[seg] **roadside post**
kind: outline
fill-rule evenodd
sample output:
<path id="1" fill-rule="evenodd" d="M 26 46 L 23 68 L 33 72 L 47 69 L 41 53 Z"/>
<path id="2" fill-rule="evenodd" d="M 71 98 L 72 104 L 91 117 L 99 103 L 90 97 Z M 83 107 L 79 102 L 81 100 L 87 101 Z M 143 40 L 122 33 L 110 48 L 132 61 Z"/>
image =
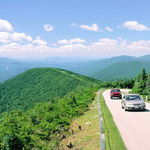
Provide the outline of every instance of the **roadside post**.
<path id="1" fill-rule="evenodd" d="M 100 91 L 102 90 L 99 90 L 98 93 L 98 97 L 97 101 L 98 109 L 99 116 L 100 128 L 100 150 L 105 150 L 105 135 L 102 133 L 104 132 L 103 129 L 103 121 L 101 109 L 99 101 Z"/>
<path id="2" fill-rule="evenodd" d="M 103 118 L 100 118 L 100 133 L 103 133 Z"/>
<path id="3" fill-rule="evenodd" d="M 100 145 L 100 150 L 105 150 L 105 135 L 104 134 L 100 134 L 100 142 L 101 140 Z"/>
<path id="4" fill-rule="evenodd" d="M 99 120 L 100 122 L 101 115 L 101 111 L 99 111 Z"/>
<path id="5" fill-rule="evenodd" d="M 146 101 L 148 101 L 148 96 L 146 96 Z"/>

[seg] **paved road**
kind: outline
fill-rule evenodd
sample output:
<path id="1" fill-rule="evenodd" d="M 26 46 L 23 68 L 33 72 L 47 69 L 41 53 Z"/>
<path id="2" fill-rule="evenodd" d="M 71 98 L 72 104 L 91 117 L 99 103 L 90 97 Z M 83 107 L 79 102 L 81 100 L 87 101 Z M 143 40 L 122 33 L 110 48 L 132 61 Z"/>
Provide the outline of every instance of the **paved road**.
<path id="1" fill-rule="evenodd" d="M 110 100 L 110 90 L 108 90 L 103 93 L 104 98 L 109 109 L 113 116 L 115 122 L 119 130 L 123 140 L 128 150 L 150 150 L 150 104 L 148 103 L 146 103 L 146 110 L 144 111 L 124 111 L 121 106 L 121 100 L 117 99 Z M 121 90 L 126 92 L 129 90 Z"/>

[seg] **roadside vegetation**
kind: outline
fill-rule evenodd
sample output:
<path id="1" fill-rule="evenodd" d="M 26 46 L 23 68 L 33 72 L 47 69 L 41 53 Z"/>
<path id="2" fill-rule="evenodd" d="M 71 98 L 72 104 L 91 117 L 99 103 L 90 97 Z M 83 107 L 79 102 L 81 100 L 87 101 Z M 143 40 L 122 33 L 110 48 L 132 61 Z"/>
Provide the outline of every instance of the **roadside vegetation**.
<path id="1" fill-rule="evenodd" d="M 132 93 L 134 93 L 142 95 L 142 96 L 145 100 L 146 96 L 148 96 L 148 100 L 150 100 L 150 72 L 148 73 L 145 72 L 147 71 L 143 68 L 141 73 L 138 74 L 136 78 L 132 89 Z"/>
<path id="2" fill-rule="evenodd" d="M 71 142 L 73 147 L 72 147 L 73 149 L 84 150 L 99 150 L 100 148 L 100 130 L 98 114 L 97 99 L 97 92 L 93 101 L 89 106 L 89 110 L 85 112 L 84 111 L 84 115 L 77 117 L 79 118 L 74 118 L 71 124 L 70 125 L 70 129 L 65 139 L 61 140 L 59 148 L 59 150 L 66 150 L 70 149 L 67 147 L 70 143 Z M 80 127 L 82 128 L 79 128 Z"/>
<path id="3" fill-rule="evenodd" d="M 12 111 L 9 113 L 3 113 L 3 115 L 0 122 L 0 149 L 4 149 L 2 150 L 8 149 L 12 150 L 15 149 L 20 150 L 24 149 L 29 150 L 34 148 L 35 149 L 46 149 L 44 150 L 57 148 L 59 145 L 60 140 L 66 137 L 66 133 L 68 132 L 70 124 L 73 118 L 79 117 L 80 116 L 84 114 L 88 109 L 88 105 L 92 102 L 95 97 L 94 91 L 99 87 L 82 87 L 82 88 L 75 90 L 64 97 L 53 102 L 41 103 L 36 104 L 36 106 L 32 109 L 23 113 L 21 110 L 17 111 Z"/>

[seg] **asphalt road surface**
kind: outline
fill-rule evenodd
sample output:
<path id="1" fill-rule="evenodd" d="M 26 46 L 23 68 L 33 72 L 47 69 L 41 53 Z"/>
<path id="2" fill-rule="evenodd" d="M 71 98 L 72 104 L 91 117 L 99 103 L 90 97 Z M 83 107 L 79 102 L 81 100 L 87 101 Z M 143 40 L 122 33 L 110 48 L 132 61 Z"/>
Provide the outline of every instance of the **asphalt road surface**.
<path id="1" fill-rule="evenodd" d="M 108 90 L 103 93 L 104 98 L 109 109 L 118 128 L 124 142 L 128 150 L 150 150 L 150 104 L 148 103 L 146 103 L 146 110 L 144 111 L 125 111 L 121 106 L 121 100 L 119 99 L 115 99 L 111 100 L 110 97 L 110 90 Z M 130 91 L 126 89 L 124 90 L 122 89 L 121 91 L 126 91 L 124 92 Z"/>

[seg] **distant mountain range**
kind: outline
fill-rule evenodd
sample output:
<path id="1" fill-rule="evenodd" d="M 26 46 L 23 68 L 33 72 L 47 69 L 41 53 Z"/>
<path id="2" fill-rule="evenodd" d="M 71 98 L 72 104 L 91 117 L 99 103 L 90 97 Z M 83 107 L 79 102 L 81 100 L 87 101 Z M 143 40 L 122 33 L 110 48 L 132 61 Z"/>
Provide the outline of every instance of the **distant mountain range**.
<path id="1" fill-rule="evenodd" d="M 100 80 L 112 81 L 116 79 L 117 78 L 132 78 L 136 77 L 137 74 L 141 72 L 141 68 L 145 68 L 148 73 L 150 70 L 149 66 L 150 60 L 150 55 L 146 55 L 141 57 L 136 57 L 123 55 L 121 56 L 103 59 L 96 60 L 92 60 L 84 58 L 72 57 L 68 57 L 64 58 L 58 57 L 44 59 L 40 59 L 31 61 L 31 60 L 26 61 L 16 60 L 8 58 L 0 57 L 0 83 L 1 83 L 29 69 L 37 67 L 43 68 L 44 67 L 52 67 L 69 70 L 79 74 L 91 77 L 93 77 Z"/>
<path id="2" fill-rule="evenodd" d="M 115 81 L 118 77 L 118 79 L 123 78 L 135 78 L 141 71 L 142 73 L 142 69 L 145 68 L 145 69 L 148 73 L 150 70 L 150 62 L 146 61 L 131 61 L 127 62 L 117 62 L 109 66 L 104 69 L 97 72 L 92 75 L 92 77 L 103 81 Z"/>

